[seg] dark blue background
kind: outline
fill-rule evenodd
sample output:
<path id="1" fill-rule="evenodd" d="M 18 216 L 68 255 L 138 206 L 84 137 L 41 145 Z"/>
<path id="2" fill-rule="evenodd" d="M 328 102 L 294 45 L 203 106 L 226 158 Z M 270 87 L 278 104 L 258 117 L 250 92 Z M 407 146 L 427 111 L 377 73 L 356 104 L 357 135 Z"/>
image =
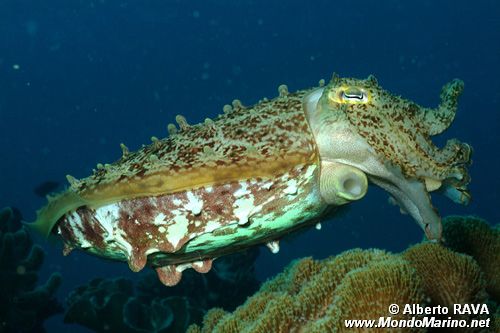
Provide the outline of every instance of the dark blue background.
<path id="1" fill-rule="evenodd" d="M 207 1 L 54 1 L 0 0 L 0 206 L 12 205 L 21 209 L 28 221 L 45 201 L 32 192 L 33 187 L 46 180 L 63 181 L 67 172 L 79 178 L 88 175 L 97 162 L 111 162 L 120 156 L 119 142 L 125 142 L 132 150 L 149 141 L 150 136 L 165 137 L 167 123 L 173 122 L 176 114 L 183 114 L 191 124 L 220 113 L 223 105 L 238 97 L 246 105 L 276 95 L 278 84 L 285 83 L 293 90 L 314 86 L 322 78 L 329 79 L 333 70 L 343 76 L 364 77 L 373 73 L 384 88 L 427 106 L 437 105 L 441 86 L 455 77 L 464 79 L 466 87 L 454 125 L 437 142 L 441 144 L 448 138 L 455 137 L 474 145 L 471 189 L 475 201 L 465 209 L 436 196 L 433 201 L 443 214 L 473 213 L 498 223 L 500 99 L 500 4 L 495 0 L 457 1 L 297 1 L 229 0 Z M 422 233 L 413 221 L 388 204 L 384 193 L 374 187 L 363 201 L 354 204 L 346 215 L 324 224 L 320 232 L 312 230 L 283 242 L 280 254 L 273 256 L 263 250 L 257 264 L 259 276 L 265 278 L 276 273 L 293 258 L 311 255 L 322 257 L 353 247 L 377 247 L 398 251 L 422 238 Z M 51 271 L 60 271 L 66 279 L 59 294 L 62 299 L 69 290 L 95 276 L 132 275 L 125 264 L 114 264 L 75 253 L 64 259 L 57 248 L 47 247 L 48 254 L 42 279 Z M 50 319 L 49 328 L 59 329 L 61 318 Z"/>

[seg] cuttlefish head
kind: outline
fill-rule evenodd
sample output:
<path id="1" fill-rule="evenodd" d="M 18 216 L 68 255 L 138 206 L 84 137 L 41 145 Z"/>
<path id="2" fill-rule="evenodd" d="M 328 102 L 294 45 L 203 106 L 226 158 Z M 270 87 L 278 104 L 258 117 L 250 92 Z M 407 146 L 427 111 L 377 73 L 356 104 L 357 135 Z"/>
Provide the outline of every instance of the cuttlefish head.
<path id="1" fill-rule="evenodd" d="M 463 89 L 463 81 L 454 80 L 444 86 L 441 93 L 441 102 L 437 108 L 425 108 L 401 97 L 393 95 L 381 88 L 373 75 L 364 80 L 348 78 L 340 78 L 334 75 L 329 85 L 314 91 L 305 98 L 304 105 L 310 125 L 315 137 L 320 157 L 323 174 L 328 175 L 323 183 L 335 183 L 331 179 L 336 177 L 333 169 L 349 170 L 353 172 L 350 184 L 361 183 L 363 173 L 373 183 L 388 191 L 393 202 L 397 203 L 403 212 L 409 213 L 425 232 L 429 239 L 441 239 L 441 223 L 439 215 L 432 205 L 429 193 L 433 191 L 439 191 L 458 203 L 467 204 L 471 198 L 466 188 L 470 180 L 466 168 L 470 163 L 471 147 L 454 139 L 448 141 L 443 148 L 437 148 L 429 138 L 446 130 L 453 120 L 457 109 L 457 100 Z M 328 200 L 329 193 L 323 190 L 324 196 Z"/>

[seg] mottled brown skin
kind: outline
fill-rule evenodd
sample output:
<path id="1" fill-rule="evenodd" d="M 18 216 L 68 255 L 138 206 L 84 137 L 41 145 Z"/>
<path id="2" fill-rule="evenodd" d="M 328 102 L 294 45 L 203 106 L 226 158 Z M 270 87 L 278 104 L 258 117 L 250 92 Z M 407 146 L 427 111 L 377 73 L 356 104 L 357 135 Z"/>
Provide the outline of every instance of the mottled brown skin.
<path id="1" fill-rule="evenodd" d="M 48 205 L 39 211 L 34 227 L 47 235 L 60 217 L 68 211 L 83 206 L 98 207 L 111 202 L 139 197 L 162 195 L 206 185 L 217 184 L 253 177 L 273 177 L 286 171 L 299 164 L 317 163 L 318 158 L 313 137 L 310 132 L 302 107 L 302 98 L 307 91 L 300 91 L 291 94 L 281 89 L 281 96 L 276 99 L 263 101 L 251 107 L 244 107 L 237 101 L 233 102 L 233 106 L 224 108 L 226 112 L 213 120 L 207 120 L 206 123 L 189 126 L 182 117 L 177 117 L 181 129 L 163 140 L 153 139 L 153 143 L 135 152 L 130 152 L 125 148 L 121 159 L 111 164 L 99 165 L 92 176 L 79 180 L 69 177 L 71 188 L 49 201 Z"/>
<path id="2" fill-rule="evenodd" d="M 78 190 L 83 197 L 115 195 L 121 197 L 125 193 L 134 198 L 136 192 L 132 187 L 125 185 L 137 178 L 144 182 L 156 175 L 167 177 L 159 183 L 151 184 L 151 188 L 141 185 L 140 193 L 155 192 L 163 192 L 163 187 L 169 192 L 191 187 L 245 178 L 245 175 L 274 175 L 302 162 L 315 161 L 315 145 L 302 109 L 301 103 L 304 92 L 302 91 L 281 98 L 262 102 L 254 106 L 247 108 L 237 103 L 229 112 L 203 124 L 184 127 L 180 132 L 162 140 L 156 141 L 152 144 L 134 153 L 130 153 L 108 167 L 99 169 L 91 176 L 81 181 Z"/>
<path id="3" fill-rule="evenodd" d="M 441 149 L 435 146 L 429 136 L 436 134 L 436 130 L 431 131 L 426 121 L 430 120 L 429 114 L 434 114 L 432 110 L 422 108 L 415 103 L 388 93 L 378 86 L 366 86 L 366 90 L 374 97 L 368 104 L 347 104 L 342 108 L 350 123 L 375 151 L 386 160 L 398 166 L 406 177 L 421 178 L 428 177 L 439 180 L 452 178 L 465 184 L 469 181 L 465 168 L 469 163 L 471 150 L 470 146 L 455 139 L 448 141 L 445 147 Z M 456 100 L 463 88 L 463 83 L 456 80 L 444 87 L 442 97 L 444 102 L 454 108 L 447 114 L 443 112 L 437 113 L 437 117 L 443 125 L 448 126 L 455 113 L 451 111 L 456 109 Z M 448 103 L 449 99 L 455 103 Z"/>

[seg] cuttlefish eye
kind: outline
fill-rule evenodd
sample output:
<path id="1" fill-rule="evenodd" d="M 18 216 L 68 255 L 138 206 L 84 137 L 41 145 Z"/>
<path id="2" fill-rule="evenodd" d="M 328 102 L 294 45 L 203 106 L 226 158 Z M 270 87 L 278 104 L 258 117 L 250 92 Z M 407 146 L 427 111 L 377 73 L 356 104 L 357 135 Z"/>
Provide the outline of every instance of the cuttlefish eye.
<path id="1" fill-rule="evenodd" d="M 364 91 L 359 88 L 355 87 L 350 87 L 340 92 L 340 100 L 347 102 L 364 103 L 368 101 L 367 95 Z"/>
<path id="2" fill-rule="evenodd" d="M 341 87 L 336 87 L 331 90 L 328 94 L 328 101 L 334 105 L 337 104 L 361 104 L 368 103 L 370 99 L 368 92 L 364 89 L 356 86 L 339 86 Z"/>

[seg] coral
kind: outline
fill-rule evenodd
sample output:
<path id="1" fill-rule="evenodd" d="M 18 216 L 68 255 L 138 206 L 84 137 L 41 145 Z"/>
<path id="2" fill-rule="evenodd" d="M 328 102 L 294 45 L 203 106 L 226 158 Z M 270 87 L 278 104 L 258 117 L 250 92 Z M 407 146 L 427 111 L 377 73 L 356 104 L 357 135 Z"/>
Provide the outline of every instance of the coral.
<path id="1" fill-rule="evenodd" d="M 354 319 L 361 314 L 366 318 L 377 318 L 387 314 L 387 309 L 390 304 L 422 303 L 424 298 L 416 272 L 409 264 L 397 256 L 378 250 L 363 250 L 355 249 L 321 261 L 314 261 L 310 257 L 294 262 L 282 273 L 272 280 L 264 284 L 259 292 L 247 300 L 245 304 L 235 310 L 232 314 L 226 313 L 219 309 L 210 310 L 205 317 L 203 327 L 191 326 L 187 332 L 191 333 L 222 332 L 226 333 L 247 332 L 341 332 L 343 328 L 339 325 L 346 319 Z"/>
<path id="2" fill-rule="evenodd" d="M 202 330 L 197 326 L 193 325 L 189 328 L 192 329 L 199 329 L 200 332 L 206 333 L 210 333 L 217 324 L 220 319 L 225 315 L 228 313 L 222 309 L 218 308 L 215 308 L 208 311 L 203 320 L 203 330 Z M 187 331 L 190 332 L 192 331 Z M 196 332 L 191 332 L 194 333 Z"/>
<path id="3" fill-rule="evenodd" d="M 492 288 L 498 287 L 492 274 L 498 266 L 498 261 L 488 262 L 485 258 L 496 260 L 499 252 L 491 253 L 482 251 L 493 251 L 499 240 L 497 231 L 480 220 L 471 223 L 467 218 L 453 218 L 446 221 L 445 230 L 449 244 L 454 244 L 456 249 L 470 252 L 474 257 L 453 251 L 437 243 L 424 242 L 413 246 L 400 254 L 392 254 L 379 250 L 349 250 L 337 256 L 318 261 L 311 258 L 306 258 L 293 262 L 279 275 L 263 284 L 260 290 L 232 313 L 219 309 L 212 309 L 205 315 L 202 326 L 190 325 L 187 333 L 228 333 L 245 332 L 249 333 L 272 332 L 321 333 L 326 332 L 356 332 L 356 329 L 345 329 L 344 319 L 376 319 L 389 316 L 387 309 L 390 304 L 397 303 L 401 308 L 406 304 L 415 304 L 446 307 L 453 310 L 453 304 L 488 304 L 491 318 L 490 329 L 498 325 L 500 311 L 493 300 L 488 300 L 485 286 Z M 395 327 L 390 332 L 425 332 L 426 328 Z M 477 315 L 449 316 L 455 319 L 486 319 L 489 317 Z M 401 312 L 397 315 L 393 315 L 391 319 L 409 319 L 413 316 Z M 479 330 L 465 330 L 460 327 L 460 332 L 475 332 Z M 357 332 L 372 332 L 366 327 Z M 484 277 L 489 275 L 489 280 L 486 285 Z M 458 332 L 448 328 L 447 332 Z"/>
<path id="4" fill-rule="evenodd" d="M 255 277 L 253 264 L 259 251 L 255 248 L 246 252 L 228 256 L 214 262 L 214 267 L 209 273 L 199 274 L 189 270 L 185 272 L 185 277 L 177 286 L 168 288 L 160 283 L 153 272 L 147 274 L 135 284 L 131 280 L 123 279 L 95 279 L 73 291 L 67 299 L 67 309 L 64 320 L 67 323 L 76 323 L 87 327 L 97 332 L 116 332 L 131 333 L 154 332 L 164 333 L 185 331 L 189 324 L 201 322 L 204 312 L 213 307 L 218 306 L 231 310 L 244 301 L 246 297 L 257 289 L 258 283 Z"/>
<path id="5" fill-rule="evenodd" d="M 53 274 L 44 285 L 37 286 L 38 272 L 44 260 L 44 252 L 40 247 L 34 244 L 21 223 L 21 215 L 17 210 L 10 208 L 2 208 L 0 212 L 0 283 L 2 287 L 0 291 L 0 332 L 44 332 L 43 325 L 44 320 L 58 312 L 62 312 L 62 308 L 56 299 L 54 295 L 61 283 L 61 277 L 57 274 Z"/>
<path id="6" fill-rule="evenodd" d="M 433 243 L 422 243 L 411 247 L 402 254 L 404 258 L 410 262 L 422 279 L 425 292 L 431 299 L 433 303 L 449 307 L 456 303 L 464 304 L 469 303 L 482 303 L 486 301 L 487 296 L 484 291 L 485 289 L 485 283 L 479 266 L 473 258 L 469 256 L 451 251 L 439 244 Z"/>
<path id="7" fill-rule="evenodd" d="M 500 307 L 498 307 L 496 313 L 495 312 L 492 322 L 493 320 L 493 331 L 495 332 L 499 332 L 500 330 Z"/>
<path id="8" fill-rule="evenodd" d="M 453 250 L 470 255 L 476 260 L 484 274 L 486 282 L 486 289 L 496 302 L 500 302 L 500 230 L 499 225 L 491 226 L 485 221 L 477 217 L 471 216 L 451 216 L 443 219 L 443 236 L 445 240 L 445 244 Z"/>
<path id="9" fill-rule="evenodd" d="M 80 287 L 71 294 L 67 301 L 69 306 L 64 319 L 65 323 L 79 323 L 97 332 L 122 332 L 127 333 L 150 332 L 178 332 L 183 331 L 190 321 L 190 316 L 201 317 L 201 312 L 197 309 L 190 308 L 189 300 L 185 297 L 174 296 L 161 298 L 147 299 L 143 296 L 134 296 L 134 284 L 129 280 L 120 278 L 111 280 L 97 279 L 90 281 L 88 285 Z"/>
<path id="10" fill-rule="evenodd" d="M 485 284 L 480 267 L 474 259 L 470 256 L 454 252 L 439 244 L 431 243 L 422 243 L 411 247 L 405 251 L 402 255 L 416 269 L 419 276 L 421 277 L 425 294 L 430 298 L 432 306 L 440 305 L 449 309 L 453 309 L 454 304 L 481 304 L 487 302 L 487 295 L 485 291 Z M 449 312 L 443 319 L 450 317 L 454 319 L 464 319 L 468 321 L 473 318 L 478 319 L 487 319 L 485 318 L 478 318 L 472 315 L 455 315 Z M 467 331 L 465 328 L 460 328 L 460 332 L 474 332 L 474 330 Z"/>
<path id="11" fill-rule="evenodd" d="M 64 323 L 79 323 L 97 332 L 112 331 L 120 331 L 125 333 L 134 331 L 128 329 L 122 321 L 117 321 L 114 319 L 122 315 L 122 308 L 133 291 L 133 285 L 131 281 L 124 279 L 107 280 L 99 279 L 94 279 L 84 286 L 81 286 L 71 293 L 66 302 L 67 307 L 64 319 Z"/>
<path id="12" fill-rule="evenodd" d="M 403 308 L 405 304 L 422 304 L 424 300 L 424 295 L 421 290 L 420 281 L 412 267 L 405 261 L 395 258 L 378 262 L 373 262 L 362 268 L 351 271 L 347 274 L 335 291 L 335 296 L 322 318 L 311 322 L 302 329 L 306 332 L 316 333 L 327 332 L 365 332 L 367 329 L 346 329 L 344 325 L 344 319 L 377 319 L 388 315 L 387 309 L 394 303 Z M 411 316 L 401 314 L 392 316 L 393 319 L 410 319 Z M 422 330 L 403 328 L 395 331 L 406 332 L 418 332 Z M 362 312 L 363 317 L 359 318 Z"/>

